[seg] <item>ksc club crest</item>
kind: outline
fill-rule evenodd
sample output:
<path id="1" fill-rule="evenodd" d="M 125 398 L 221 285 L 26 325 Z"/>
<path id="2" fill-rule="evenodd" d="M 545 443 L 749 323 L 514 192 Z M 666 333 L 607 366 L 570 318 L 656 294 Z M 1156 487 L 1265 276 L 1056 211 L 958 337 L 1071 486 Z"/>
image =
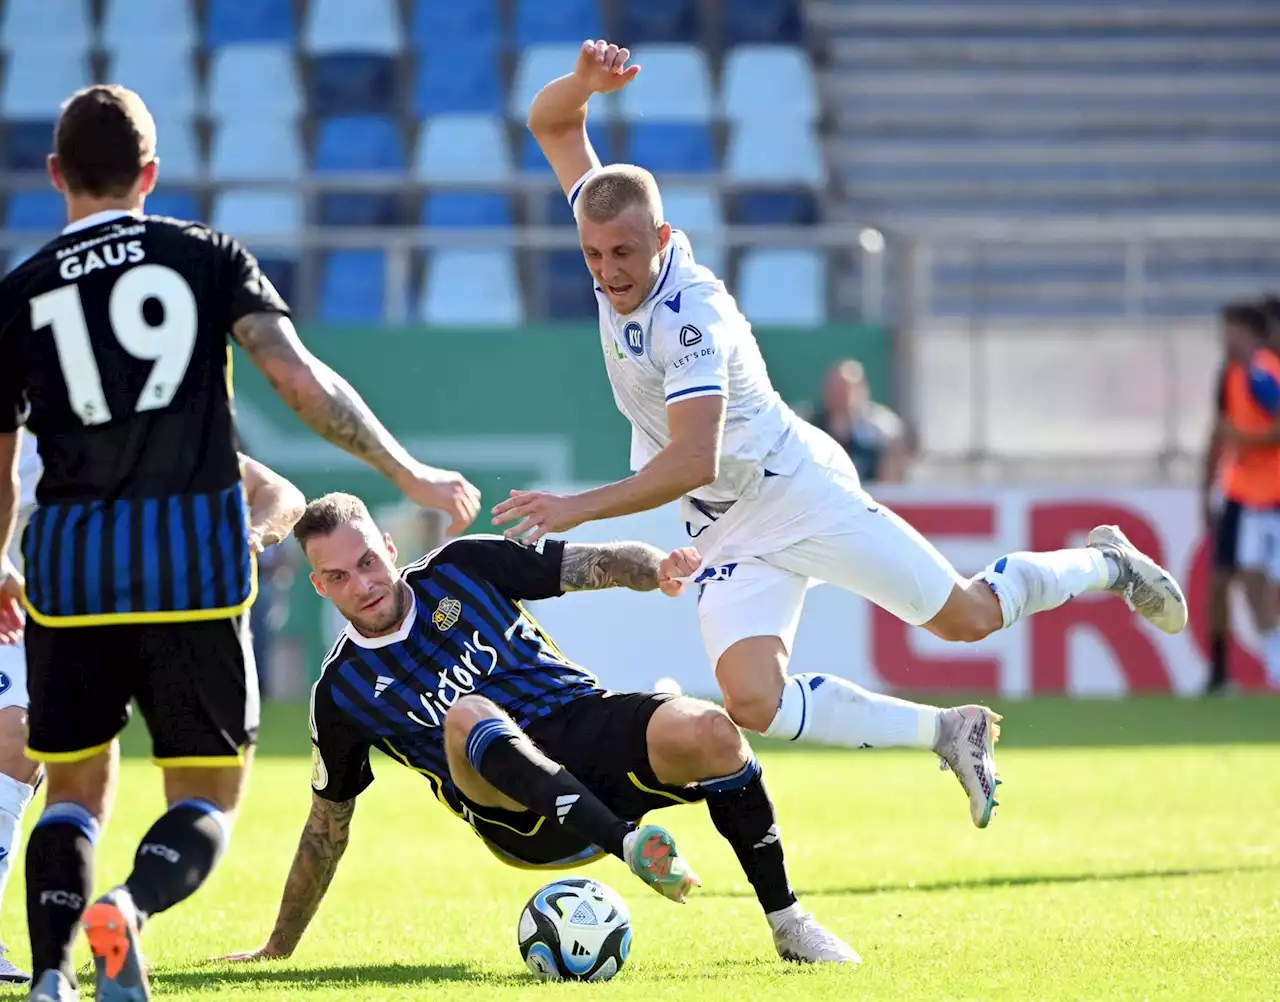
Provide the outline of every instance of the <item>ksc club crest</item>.
<path id="1" fill-rule="evenodd" d="M 462 609 L 460 601 L 451 597 L 446 597 L 440 601 L 432 615 L 432 623 L 439 630 L 443 632 L 452 628 L 458 622 Z"/>

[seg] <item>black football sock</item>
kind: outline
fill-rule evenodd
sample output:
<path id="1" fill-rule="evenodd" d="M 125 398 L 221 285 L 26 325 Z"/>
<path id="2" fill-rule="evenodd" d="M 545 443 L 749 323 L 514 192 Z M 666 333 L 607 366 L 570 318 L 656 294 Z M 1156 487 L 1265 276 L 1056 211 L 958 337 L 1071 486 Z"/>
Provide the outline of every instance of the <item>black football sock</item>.
<path id="1" fill-rule="evenodd" d="M 34 976 L 38 978 L 45 970 L 59 969 L 73 987 L 77 984 L 71 955 L 80 919 L 87 905 L 92 886 L 94 849 L 100 825 L 88 809 L 75 802 L 56 802 L 47 806 L 32 831 L 26 851 L 27 909 Z"/>
<path id="2" fill-rule="evenodd" d="M 705 794 L 712 821 L 719 832 L 731 845 L 766 914 L 782 911 L 797 902 L 789 883 L 780 834 L 771 800 L 764 785 L 760 766 L 754 757 L 737 772 L 729 776 L 705 781 L 699 784 Z"/>
<path id="3" fill-rule="evenodd" d="M 1227 651 L 1228 639 L 1225 633 L 1220 635 L 1216 633 L 1211 635 L 1209 640 L 1211 672 L 1207 687 L 1209 691 L 1216 691 L 1224 687 L 1227 681 Z"/>
<path id="4" fill-rule="evenodd" d="M 548 819 L 557 823 L 584 840 L 622 859 L 624 838 L 636 827 L 618 817 L 561 765 L 545 757 L 515 724 L 506 718 L 488 718 L 473 727 L 466 742 L 467 759 L 480 776 L 506 796 Z"/>
<path id="5" fill-rule="evenodd" d="M 170 908 L 194 893 L 210 874 L 229 840 L 229 823 L 224 813 L 213 803 L 202 799 L 188 799 L 175 804 L 153 824 L 144 836 L 135 856 L 134 868 L 125 884 L 139 912 L 139 921 Z"/>

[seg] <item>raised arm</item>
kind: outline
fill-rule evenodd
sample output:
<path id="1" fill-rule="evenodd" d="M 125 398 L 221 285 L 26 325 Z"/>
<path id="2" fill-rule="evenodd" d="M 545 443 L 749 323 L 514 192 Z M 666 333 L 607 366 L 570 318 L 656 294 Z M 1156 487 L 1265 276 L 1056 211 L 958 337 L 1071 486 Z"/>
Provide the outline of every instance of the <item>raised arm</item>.
<path id="1" fill-rule="evenodd" d="M 306 506 L 305 496 L 295 485 L 265 465 L 242 453 L 240 458 L 249 510 L 251 544 L 257 552 L 284 539 L 301 516 Z"/>
<path id="2" fill-rule="evenodd" d="M 313 793 L 312 807 L 285 885 L 276 923 L 266 944 L 257 950 L 231 955 L 222 959 L 236 961 L 287 958 L 292 954 L 325 895 L 349 840 L 350 824 L 356 801 L 331 802 Z"/>
<path id="3" fill-rule="evenodd" d="M 452 516 L 449 534 L 460 532 L 474 519 L 479 507 L 479 492 L 459 473 L 429 467 L 415 460 L 380 422 L 349 382 L 305 349 L 289 318 L 277 313 L 252 313 L 239 319 L 233 329 L 237 341 L 291 409 L 320 435 L 385 475 L 411 500 L 424 507 L 442 509 Z"/>
<path id="4" fill-rule="evenodd" d="M 529 110 L 527 124 L 567 195 L 586 173 L 601 165 L 586 133 L 587 105 L 593 94 L 614 92 L 624 87 L 639 73 L 640 66 L 626 66 L 630 51 L 602 40 L 584 42 L 572 72 L 549 83 L 536 95 Z"/>

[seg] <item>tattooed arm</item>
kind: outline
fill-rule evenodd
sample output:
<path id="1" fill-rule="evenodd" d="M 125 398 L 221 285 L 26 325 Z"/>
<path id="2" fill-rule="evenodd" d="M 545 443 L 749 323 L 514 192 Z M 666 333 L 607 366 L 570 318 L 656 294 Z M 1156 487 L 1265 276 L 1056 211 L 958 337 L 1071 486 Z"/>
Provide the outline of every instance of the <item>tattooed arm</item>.
<path id="1" fill-rule="evenodd" d="M 479 507 L 479 492 L 459 473 L 428 467 L 414 459 L 381 423 L 350 383 L 304 347 L 289 318 L 277 313 L 251 313 L 234 324 L 234 337 L 289 407 L 317 433 L 388 477 L 410 500 L 425 507 L 443 509 L 453 517 L 450 533 L 460 532 L 474 519 Z"/>
<path id="2" fill-rule="evenodd" d="M 331 802 L 313 794 L 311 813 L 304 828 L 294 860 L 287 878 L 275 926 L 265 946 L 255 951 L 232 955 L 223 959 L 237 961 L 283 958 L 291 956 L 326 892 L 348 843 L 350 824 L 356 801 Z"/>
<path id="3" fill-rule="evenodd" d="M 591 590 L 615 587 L 624 587 L 639 591 L 649 591 L 658 588 L 660 567 L 666 554 L 656 547 L 640 542 L 619 542 L 602 544 L 566 543 L 561 566 L 561 586 L 564 591 Z"/>

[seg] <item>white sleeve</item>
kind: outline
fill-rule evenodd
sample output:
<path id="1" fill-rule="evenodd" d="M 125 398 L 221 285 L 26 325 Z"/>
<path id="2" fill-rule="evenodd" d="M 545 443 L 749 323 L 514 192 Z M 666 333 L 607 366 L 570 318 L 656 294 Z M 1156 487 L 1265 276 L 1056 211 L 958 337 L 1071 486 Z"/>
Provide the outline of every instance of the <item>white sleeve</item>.
<path id="1" fill-rule="evenodd" d="M 728 396 L 728 354 L 730 347 L 728 326 L 713 302 L 695 304 L 686 301 L 684 314 L 661 303 L 653 324 L 653 357 L 663 370 L 665 400 L 668 404 L 702 396 Z"/>
<path id="2" fill-rule="evenodd" d="M 571 208 L 575 205 L 577 198 L 586 182 L 602 169 L 599 167 L 593 167 L 586 172 L 570 189 L 567 195 L 567 198 Z"/>

